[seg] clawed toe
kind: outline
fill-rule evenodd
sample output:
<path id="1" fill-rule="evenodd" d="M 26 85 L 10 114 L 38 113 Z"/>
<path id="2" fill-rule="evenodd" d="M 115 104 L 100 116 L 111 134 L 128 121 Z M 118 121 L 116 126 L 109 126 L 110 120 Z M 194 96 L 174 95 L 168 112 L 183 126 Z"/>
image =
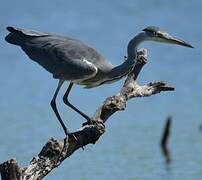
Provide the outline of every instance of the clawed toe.
<path id="1" fill-rule="evenodd" d="M 78 139 L 75 135 L 76 134 L 70 133 L 68 133 L 68 137 L 71 138 L 71 137 L 78 143 L 80 147 L 84 150 L 83 144 L 82 146 Z"/>

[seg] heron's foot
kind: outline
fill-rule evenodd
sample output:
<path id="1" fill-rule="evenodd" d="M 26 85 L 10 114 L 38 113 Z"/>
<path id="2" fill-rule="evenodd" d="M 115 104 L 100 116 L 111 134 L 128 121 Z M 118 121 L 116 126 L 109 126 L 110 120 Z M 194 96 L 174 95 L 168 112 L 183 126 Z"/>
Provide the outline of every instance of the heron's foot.
<path id="1" fill-rule="evenodd" d="M 83 145 L 81 145 L 81 144 L 76 136 L 72 133 L 68 133 L 67 135 L 69 138 L 73 138 L 79 145 L 84 151 L 84 149 Z"/>
<path id="2" fill-rule="evenodd" d="M 94 124 L 93 120 L 89 117 L 86 118 L 87 121 L 82 124 L 82 126 L 89 125 L 93 125 Z"/>
<path id="3" fill-rule="evenodd" d="M 72 133 L 70 133 L 70 131 L 65 127 L 64 126 L 64 130 L 66 137 L 73 138 L 80 146 L 84 151 L 83 145 L 81 145 L 81 144 L 76 136 Z"/>
<path id="4" fill-rule="evenodd" d="M 93 124 L 93 123 L 92 119 L 88 116 L 84 114 L 81 115 L 88 121 L 84 123 L 88 124 Z"/>
<path id="5" fill-rule="evenodd" d="M 87 123 L 89 124 L 93 124 L 93 122 L 91 118 L 89 116 L 87 119 Z"/>

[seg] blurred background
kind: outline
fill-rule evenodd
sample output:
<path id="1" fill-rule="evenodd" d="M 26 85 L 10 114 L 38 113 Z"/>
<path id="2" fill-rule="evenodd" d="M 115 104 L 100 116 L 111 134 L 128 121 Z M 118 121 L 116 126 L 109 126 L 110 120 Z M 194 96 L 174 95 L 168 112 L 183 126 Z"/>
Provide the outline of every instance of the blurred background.
<path id="1" fill-rule="evenodd" d="M 202 175 L 201 167 L 202 161 L 202 133 L 199 129 L 202 119 L 201 107 L 202 103 L 202 81 L 201 77 L 202 35 L 201 13 L 202 1 L 194 0 L 190 1 L 178 0 L 163 1 L 159 0 L 128 0 L 124 1 L 118 0 L 87 1 L 77 0 L 59 0 L 55 1 L 43 0 L 28 1 L 0 0 L 0 47 L 0 115 L 0 163 L 15 156 L 20 164 L 24 166 L 35 156 L 50 137 L 63 138 L 64 134 L 49 104 L 56 87 L 57 83 L 48 72 L 28 58 L 19 47 L 8 44 L 3 40 L 7 33 L 5 29 L 8 25 L 65 35 L 82 40 L 98 50 L 103 56 L 107 58 L 114 64 L 119 64 L 123 61 L 128 41 L 148 25 L 158 26 L 175 36 L 192 44 L 196 48 L 190 49 L 184 47 L 153 43 L 145 43 L 140 46 L 148 49 L 148 61 L 140 75 L 138 83 L 142 84 L 156 80 L 164 80 L 177 89 L 173 92 L 168 92 L 145 98 L 134 99 L 129 102 L 125 111 L 117 113 L 110 118 L 106 125 L 107 131 L 95 145 L 89 145 L 84 150 L 78 150 L 58 168 L 51 172 L 45 179 L 52 180 L 76 179 L 85 180 L 100 180 L 104 179 L 128 180 L 145 179 L 154 180 L 158 179 L 175 180 L 201 179 Z M 106 97 L 110 96 L 118 92 L 123 83 L 122 79 L 114 84 L 87 90 L 79 86 L 74 87 L 70 97 L 72 103 L 91 116 Z M 83 119 L 77 114 L 65 106 L 62 102 L 62 96 L 67 87 L 66 83 L 57 99 L 58 107 L 63 119 L 72 132 L 81 126 Z M 171 156 L 171 163 L 166 165 L 159 146 L 162 131 L 167 115 L 173 116 L 172 130 L 169 145 Z"/>

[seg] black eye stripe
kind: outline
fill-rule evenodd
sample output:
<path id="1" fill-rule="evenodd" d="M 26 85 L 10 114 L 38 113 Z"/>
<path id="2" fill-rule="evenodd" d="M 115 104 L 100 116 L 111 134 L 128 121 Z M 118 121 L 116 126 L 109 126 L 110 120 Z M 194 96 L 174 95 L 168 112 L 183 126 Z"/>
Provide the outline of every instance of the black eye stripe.
<path id="1" fill-rule="evenodd" d="M 142 30 L 144 31 L 154 33 L 156 32 L 157 34 L 158 32 L 160 29 L 157 27 L 153 26 L 149 26 L 146 28 Z"/>
<path id="2" fill-rule="evenodd" d="M 155 33 L 157 33 L 155 31 L 151 30 L 146 30 L 146 32 Z"/>
<path id="3" fill-rule="evenodd" d="M 156 31 L 150 30 L 145 30 L 145 32 L 147 32 L 151 33 L 155 35 L 159 35 L 158 34 Z"/>
<path id="4" fill-rule="evenodd" d="M 154 29 L 147 29 L 143 30 L 143 31 L 153 34 L 153 36 L 154 36 L 161 38 L 165 36 L 161 33 L 161 32 L 153 30 Z"/>

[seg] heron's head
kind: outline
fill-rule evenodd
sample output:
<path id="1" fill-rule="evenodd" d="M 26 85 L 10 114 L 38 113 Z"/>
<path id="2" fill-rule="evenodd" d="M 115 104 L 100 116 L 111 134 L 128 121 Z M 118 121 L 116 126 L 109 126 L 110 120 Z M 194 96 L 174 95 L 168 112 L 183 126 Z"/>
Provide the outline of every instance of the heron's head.
<path id="1" fill-rule="evenodd" d="M 161 30 L 160 28 L 154 26 L 150 26 L 142 30 L 144 31 L 146 35 L 148 40 L 151 41 L 155 41 L 163 43 L 174 44 L 183 46 L 191 48 L 193 48 L 193 46 L 189 44 L 182 40 L 176 38 L 170 35 L 166 32 Z"/>

